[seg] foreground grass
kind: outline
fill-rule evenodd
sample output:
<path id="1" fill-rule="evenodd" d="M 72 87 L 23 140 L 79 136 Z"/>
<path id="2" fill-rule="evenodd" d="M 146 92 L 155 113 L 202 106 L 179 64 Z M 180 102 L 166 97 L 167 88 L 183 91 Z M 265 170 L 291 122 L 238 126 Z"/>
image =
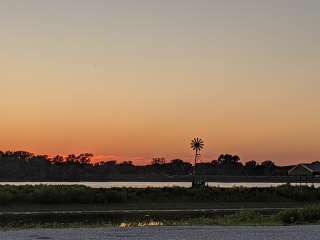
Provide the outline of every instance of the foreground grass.
<path id="1" fill-rule="evenodd" d="M 1 219 L 0 229 L 4 230 L 9 229 L 43 228 L 63 228 L 104 227 L 133 227 L 156 226 L 189 226 L 204 225 L 208 226 L 212 225 L 229 226 L 271 226 L 297 224 L 318 224 L 320 221 L 320 205 L 311 205 L 301 209 L 284 210 L 276 214 L 264 215 L 256 211 L 244 210 L 232 214 L 219 216 L 215 215 L 203 217 L 180 217 L 171 218 L 167 216 L 139 216 L 135 219 L 123 219 L 101 218 L 91 217 L 80 215 L 78 217 L 72 216 L 62 216 L 62 218 L 54 218 L 46 216 L 45 218 L 32 216 L 28 219 L 24 219 L 19 216 L 14 216 L 14 218 Z"/>
<path id="2" fill-rule="evenodd" d="M 114 188 L 110 189 L 100 188 L 91 188 L 83 186 L 48 186 L 44 185 L 34 186 L 7 186 L 0 186 L 0 228 L 29 228 L 48 227 L 52 228 L 69 227 L 145 226 L 164 225 L 271 225 L 317 223 L 320 221 L 320 205 L 312 205 L 320 202 L 320 188 L 308 187 L 300 187 L 285 185 L 277 187 L 259 188 L 248 188 L 240 187 L 228 188 L 212 187 L 197 189 L 176 187 L 168 188 Z M 218 214 L 214 211 L 194 212 L 187 209 L 222 209 L 226 208 L 247 209 L 233 214 L 229 211 L 222 211 Z M 161 211 L 128 213 L 119 211 L 125 209 L 131 210 L 180 209 L 187 210 L 179 212 Z M 287 208 L 289 207 L 296 208 L 283 211 L 251 211 L 247 208 Z M 51 211 L 70 211 L 88 211 L 88 212 L 69 213 L 55 212 Z M 114 210 L 114 212 L 103 212 L 103 210 Z M 29 215 L 29 211 L 37 212 Z M 12 214 L 16 211 L 23 213 Z M 89 211 L 97 211 L 93 213 Z"/>
<path id="3" fill-rule="evenodd" d="M 301 209 L 290 209 L 282 211 L 278 214 L 282 222 L 286 224 L 292 224 L 311 223 L 318 223 L 320 220 L 320 205 L 318 204 L 316 205 L 310 205 L 305 207 Z"/>
<path id="4" fill-rule="evenodd" d="M 81 220 L 77 219 L 70 221 L 67 219 L 53 219 L 49 219 L 38 221 L 40 219 L 28 219 L 32 221 L 26 221 L 18 216 L 14 219 L 8 219 L 5 222 L 1 221 L 0 229 L 4 230 L 11 229 L 45 228 L 81 228 L 86 227 L 90 228 L 103 227 L 134 227 L 157 226 L 183 226 L 208 225 L 206 226 L 215 225 L 227 226 L 246 225 L 259 225 L 263 226 L 270 225 L 282 225 L 283 223 L 279 217 L 279 215 L 275 215 L 265 216 L 257 212 L 245 210 L 234 214 L 221 216 L 203 217 L 180 218 L 171 219 L 166 217 L 164 218 L 146 218 L 126 220 L 108 219 L 101 219 L 85 218 Z"/>
<path id="5" fill-rule="evenodd" d="M 248 225 L 259 225 L 264 226 L 281 225 L 283 224 L 280 219 L 278 215 L 272 215 L 266 216 L 254 211 L 247 210 L 243 210 L 243 211 L 230 215 L 219 216 L 210 218 L 211 217 L 203 217 L 183 219 L 172 221 L 168 220 L 163 222 L 163 225 L 175 226 L 177 225 L 181 226 L 208 225 L 237 226 L 237 225 L 241 226 Z"/>
<path id="6" fill-rule="evenodd" d="M 291 209 L 280 211 L 279 213 L 270 215 L 264 215 L 256 211 L 244 210 L 231 215 L 227 215 L 212 217 L 204 217 L 184 219 L 176 220 L 172 221 L 168 220 L 161 222 L 160 223 L 164 225 L 216 225 L 231 226 L 242 225 L 240 226 L 249 225 L 258 225 L 262 226 L 300 224 L 320 224 L 320 204 L 316 205 L 310 205 L 300 209 Z M 130 226 L 135 226 L 138 225 L 134 223 Z"/>

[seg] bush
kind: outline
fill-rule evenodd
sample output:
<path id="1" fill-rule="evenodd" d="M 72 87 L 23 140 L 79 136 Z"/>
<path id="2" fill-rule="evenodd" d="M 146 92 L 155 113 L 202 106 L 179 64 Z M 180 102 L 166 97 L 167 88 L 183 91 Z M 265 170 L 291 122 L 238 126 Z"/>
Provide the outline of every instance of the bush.
<path id="1" fill-rule="evenodd" d="M 306 223 L 312 223 L 319 222 L 320 220 L 320 205 L 311 205 L 301 209 L 295 209 L 285 210 L 279 213 L 280 220 L 284 223 L 287 224 Z"/>
<path id="2" fill-rule="evenodd" d="M 286 224 L 292 224 L 297 223 L 302 221 L 302 217 L 300 211 L 297 209 L 289 209 L 291 210 L 286 210 L 282 211 L 279 213 L 279 217 L 282 222 Z"/>

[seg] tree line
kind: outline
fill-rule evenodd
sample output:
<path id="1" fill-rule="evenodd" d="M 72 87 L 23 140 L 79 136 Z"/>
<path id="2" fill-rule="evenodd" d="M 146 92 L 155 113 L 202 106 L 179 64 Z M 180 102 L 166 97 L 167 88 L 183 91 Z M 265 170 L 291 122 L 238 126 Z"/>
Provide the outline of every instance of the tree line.
<path id="1" fill-rule="evenodd" d="M 118 162 L 114 161 L 106 161 L 92 162 L 93 155 L 89 153 L 75 154 L 64 156 L 59 155 L 51 157 L 44 155 L 36 155 L 32 153 L 24 151 L 8 151 L 4 152 L 0 151 L 0 181 L 105 181 L 117 179 L 125 180 L 129 176 L 139 179 L 152 176 L 159 178 L 169 176 L 187 176 L 192 174 L 193 167 L 191 163 L 179 159 L 175 159 L 167 162 L 164 158 L 153 158 L 150 163 L 142 166 L 136 165 L 131 161 Z M 221 154 L 217 160 L 206 162 L 198 163 L 196 167 L 196 173 L 203 175 L 262 176 L 277 176 L 286 175 L 287 171 L 290 167 L 283 167 L 277 166 L 274 162 L 269 160 L 259 163 L 253 160 L 243 164 L 240 160 L 240 156 L 229 154 Z"/>

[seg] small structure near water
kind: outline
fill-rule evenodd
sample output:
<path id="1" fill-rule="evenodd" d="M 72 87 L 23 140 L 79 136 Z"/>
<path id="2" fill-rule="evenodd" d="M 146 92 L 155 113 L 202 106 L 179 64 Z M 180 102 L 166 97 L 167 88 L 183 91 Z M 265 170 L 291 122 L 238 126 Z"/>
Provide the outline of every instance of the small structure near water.
<path id="1" fill-rule="evenodd" d="M 320 162 L 315 162 L 313 163 L 303 164 L 299 164 L 294 167 L 288 171 L 288 175 L 291 176 L 298 176 L 301 184 L 304 179 L 306 183 L 311 182 L 312 184 L 315 176 L 320 176 Z"/>
<path id="2" fill-rule="evenodd" d="M 194 177 L 192 181 L 192 187 L 195 188 L 205 187 L 209 185 L 208 184 L 205 178 Z"/>

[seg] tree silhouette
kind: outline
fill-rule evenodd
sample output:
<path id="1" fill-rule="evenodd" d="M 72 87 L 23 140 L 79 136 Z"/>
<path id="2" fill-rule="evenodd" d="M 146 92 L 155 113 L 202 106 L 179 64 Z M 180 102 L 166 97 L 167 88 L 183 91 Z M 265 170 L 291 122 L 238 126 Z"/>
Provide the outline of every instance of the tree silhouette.
<path id="1" fill-rule="evenodd" d="M 258 165 L 256 161 L 252 160 L 247 162 L 246 161 L 244 168 L 246 174 L 249 175 L 254 175 L 256 173 Z"/>
<path id="2" fill-rule="evenodd" d="M 243 166 L 240 160 L 239 156 L 231 154 L 221 154 L 217 160 L 201 163 L 197 162 L 201 151 L 204 145 L 203 141 L 199 138 L 195 138 L 190 145 L 195 152 L 195 165 L 179 159 L 165 162 L 163 158 L 155 158 L 152 164 L 142 166 L 136 165 L 130 161 L 126 161 L 121 163 L 114 161 L 91 162 L 92 154 L 87 153 L 79 154 L 71 154 L 67 156 L 58 155 L 51 157 L 44 155 L 38 155 L 23 151 L 0 151 L 0 181 L 109 181 L 126 180 L 130 181 L 137 178 L 153 181 L 152 179 L 163 180 L 167 177 L 178 176 L 183 176 L 188 177 L 193 174 L 196 166 L 197 175 L 207 175 L 244 176 L 248 175 L 253 176 L 285 176 L 292 166 L 276 166 L 274 162 L 270 161 L 265 161 L 259 164 L 255 161 L 249 161 Z"/>

